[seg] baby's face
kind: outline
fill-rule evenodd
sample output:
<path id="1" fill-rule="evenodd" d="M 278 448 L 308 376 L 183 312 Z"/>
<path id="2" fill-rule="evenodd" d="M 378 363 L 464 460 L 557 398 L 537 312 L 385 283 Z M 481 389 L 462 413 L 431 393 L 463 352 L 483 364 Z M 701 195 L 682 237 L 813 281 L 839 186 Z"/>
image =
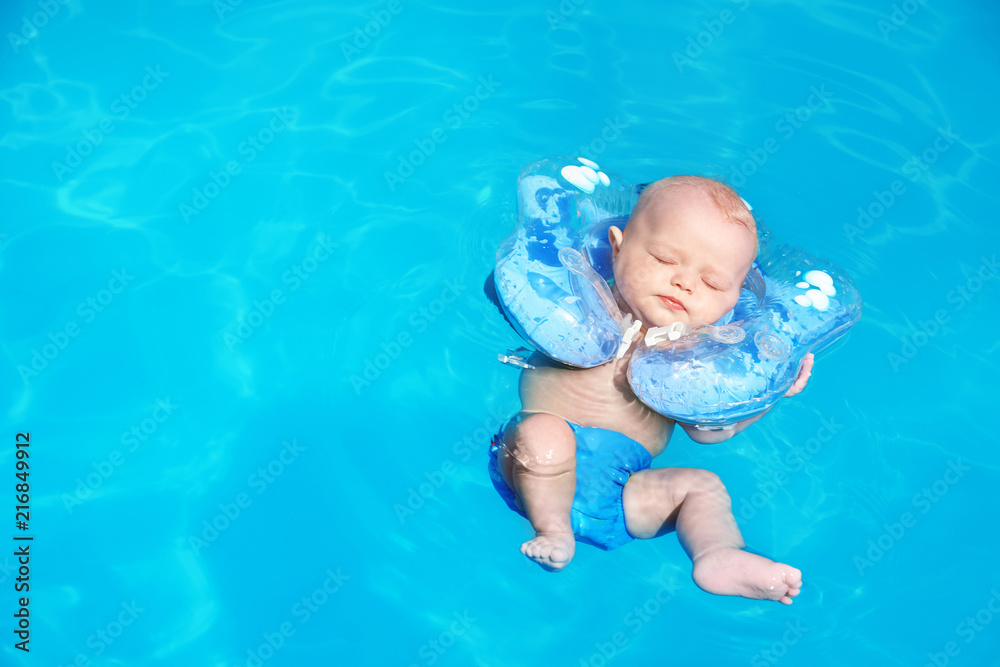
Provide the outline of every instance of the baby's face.
<path id="1" fill-rule="evenodd" d="M 615 287 L 635 316 L 645 327 L 664 326 L 677 322 L 715 322 L 736 305 L 742 283 L 754 259 L 755 240 L 750 231 L 737 223 L 726 220 L 715 204 L 703 193 L 687 186 L 664 190 L 630 219 L 625 230 L 611 229 L 610 235 L 614 262 Z"/>

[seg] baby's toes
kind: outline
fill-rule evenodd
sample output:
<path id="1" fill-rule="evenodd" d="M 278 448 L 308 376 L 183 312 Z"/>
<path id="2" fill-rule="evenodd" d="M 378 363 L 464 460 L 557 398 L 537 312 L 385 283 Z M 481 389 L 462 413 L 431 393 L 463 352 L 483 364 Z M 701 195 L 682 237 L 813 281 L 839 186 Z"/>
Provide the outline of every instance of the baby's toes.
<path id="1" fill-rule="evenodd" d="M 542 535 L 522 544 L 521 553 L 547 570 L 552 571 L 558 571 L 566 567 L 573 557 L 573 548 L 572 535 L 565 537 Z M 563 543 L 568 541 L 568 545 Z"/>
<path id="2" fill-rule="evenodd" d="M 777 563 L 780 573 L 780 577 L 785 589 L 784 594 L 778 599 L 782 603 L 788 605 L 792 604 L 794 598 L 800 594 L 802 581 L 800 570 L 781 563 Z"/>
<path id="3" fill-rule="evenodd" d="M 540 556 L 541 546 L 538 539 L 536 538 L 522 544 L 521 549 L 522 554 L 531 558 L 536 558 Z"/>
<path id="4" fill-rule="evenodd" d="M 782 576 L 784 583 L 788 585 L 789 589 L 795 590 L 797 594 L 802 585 L 802 576 L 801 571 L 796 568 L 784 564 L 780 564 L 783 569 Z"/>

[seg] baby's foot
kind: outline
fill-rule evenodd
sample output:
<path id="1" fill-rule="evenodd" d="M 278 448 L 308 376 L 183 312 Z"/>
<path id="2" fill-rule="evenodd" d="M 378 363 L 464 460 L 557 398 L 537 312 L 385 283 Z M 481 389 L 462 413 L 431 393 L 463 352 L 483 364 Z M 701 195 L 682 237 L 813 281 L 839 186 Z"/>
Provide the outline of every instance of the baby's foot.
<path id="1" fill-rule="evenodd" d="M 790 605 L 793 598 L 799 594 L 802 583 L 801 572 L 796 568 L 735 548 L 725 548 L 710 552 L 694 561 L 693 578 L 699 587 L 708 592 L 719 595 L 735 595 L 755 599 L 776 600 Z"/>
<path id="2" fill-rule="evenodd" d="M 572 559 L 575 553 L 575 540 L 572 533 L 537 533 L 535 538 L 522 544 L 521 553 L 538 564 L 544 569 L 555 572 L 564 569 Z"/>

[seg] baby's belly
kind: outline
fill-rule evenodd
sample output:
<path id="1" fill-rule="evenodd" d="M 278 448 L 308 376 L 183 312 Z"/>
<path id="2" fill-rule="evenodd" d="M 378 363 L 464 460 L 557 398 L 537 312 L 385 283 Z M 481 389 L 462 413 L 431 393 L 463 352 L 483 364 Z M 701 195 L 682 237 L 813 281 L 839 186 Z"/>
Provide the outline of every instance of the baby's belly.
<path id="1" fill-rule="evenodd" d="M 626 360 L 609 363 L 593 369 L 577 369 L 555 364 L 542 355 L 534 354 L 530 361 L 537 369 L 522 371 L 520 383 L 520 395 L 523 412 L 548 412 L 577 424 L 617 431 L 635 440 L 647 448 L 654 457 L 660 454 L 665 448 L 673 429 L 674 421 L 654 412 L 638 400 L 628 385 Z"/>

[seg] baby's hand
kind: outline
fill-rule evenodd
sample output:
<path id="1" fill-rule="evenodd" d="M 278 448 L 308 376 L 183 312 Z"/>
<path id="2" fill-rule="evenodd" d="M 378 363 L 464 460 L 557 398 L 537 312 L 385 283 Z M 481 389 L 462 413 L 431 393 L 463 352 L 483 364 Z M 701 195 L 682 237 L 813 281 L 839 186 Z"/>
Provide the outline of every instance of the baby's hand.
<path id="1" fill-rule="evenodd" d="M 803 358 L 803 362 L 797 378 L 793 384 L 786 393 L 784 397 L 791 397 L 801 392 L 805 387 L 811 374 L 814 362 L 814 355 L 809 353 Z"/>

